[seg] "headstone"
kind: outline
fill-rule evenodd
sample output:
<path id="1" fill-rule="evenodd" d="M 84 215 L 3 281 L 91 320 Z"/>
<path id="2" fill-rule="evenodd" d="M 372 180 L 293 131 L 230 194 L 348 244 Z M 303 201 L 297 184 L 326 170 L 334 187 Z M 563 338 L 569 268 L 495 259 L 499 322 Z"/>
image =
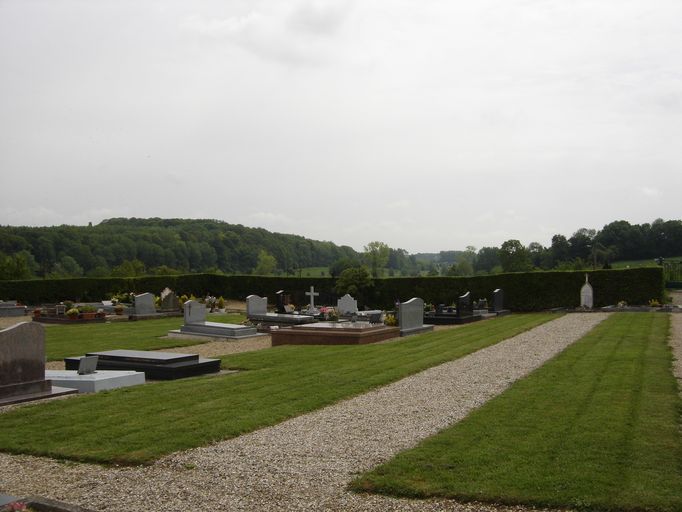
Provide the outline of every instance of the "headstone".
<path id="1" fill-rule="evenodd" d="M 502 311 L 504 308 L 504 294 L 503 290 L 498 288 L 493 291 L 493 311 L 496 312 Z"/>
<path id="2" fill-rule="evenodd" d="M 464 295 L 458 297 L 457 304 L 457 316 L 460 317 L 465 316 L 469 316 L 473 315 L 473 308 L 471 300 L 471 294 L 468 290 Z"/>
<path id="3" fill-rule="evenodd" d="M 193 300 L 189 300 L 184 303 L 184 324 L 186 325 L 196 323 L 202 323 L 206 321 L 206 314 L 207 314 L 205 305 Z"/>
<path id="4" fill-rule="evenodd" d="M 257 295 L 253 294 L 246 297 L 246 312 L 247 318 L 256 315 L 263 315 L 267 314 L 267 297 L 261 297 Z"/>
<path id="5" fill-rule="evenodd" d="M 180 309 L 179 301 L 175 292 L 166 287 L 161 293 L 160 297 L 161 301 L 160 307 L 162 311 L 176 311 Z"/>
<path id="6" fill-rule="evenodd" d="M 85 356 L 81 358 L 77 372 L 78 372 L 78 375 L 88 375 L 96 372 L 97 364 L 98 360 L 98 356 Z"/>
<path id="7" fill-rule="evenodd" d="M 0 331 L 0 404 L 5 404 L 53 396 L 74 392 L 76 390 L 65 390 L 61 388 L 53 388 L 52 383 L 45 379 L 45 337 L 44 328 L 41 324 L 24 322 Z"/>
<path id="8" fill-rule="evenodd" d="M 277 302 L 277 308 L 276 312 L 279 314 L 289 314 L 293 312 L 294 308 L 292 307 L 286 307 L 289 306 L 290 299 L 289 295 L 285 294 L 284 290 L 280 290 L 276 292 Z"/>
<path id="9" fill-rule="evenodd" d="M 156 312 L 155 304 L 154 299 L 154 295 L 150 293 L 143 293 L 135 296 L 134 307 L 135 315 L 146 315 L 155 314 Z"/>
<path id="10" fill-rule="evenodd" d="M 413 298 L 405 302 L 399 304 L 399 324 L 401 336 L 427 331 L 433 329 L 433 325 L 425 326 L 423 321 L 424 309 L 424 301 L 420 298 Z"/>
<path id="11" fill-rule="evenodd" d="M 353 298 L 350 294 L 345 294 L 344 296 L 337 300 L 337 309 L 339 315 L 352 315 L 358 313 L 357 300 Z"/>
<path id="12" fill-rule="evenodd" d="M 582 287 L 580 291 L 580 305 L 582 308 L 593 309 L 593 289 L 591 285 L 588 280 L 588 274 L 585 274 L 585 283 Z"/>

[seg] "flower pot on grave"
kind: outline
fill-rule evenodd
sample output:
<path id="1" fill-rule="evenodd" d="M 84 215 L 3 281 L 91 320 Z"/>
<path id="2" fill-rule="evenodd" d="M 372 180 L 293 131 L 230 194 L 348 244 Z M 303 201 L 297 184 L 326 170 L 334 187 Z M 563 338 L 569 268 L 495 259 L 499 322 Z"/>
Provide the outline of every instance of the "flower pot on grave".
<path id="1" fill-rule="evenodd" d="M 91 320 L 95 318 L 96 318 L 96 312 L 85 312 L 80 314 L 80 317 L 85 320 Z"/>

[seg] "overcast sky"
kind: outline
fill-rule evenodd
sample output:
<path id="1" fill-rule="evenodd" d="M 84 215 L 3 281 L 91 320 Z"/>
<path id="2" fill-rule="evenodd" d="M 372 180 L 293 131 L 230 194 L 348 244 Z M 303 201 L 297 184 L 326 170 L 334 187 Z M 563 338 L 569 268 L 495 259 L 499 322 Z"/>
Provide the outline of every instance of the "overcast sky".
<path id="1" fill-rule="evenodd" d="M 249 1 L 0 0 L 0 225 L 86 224 L 113 217 L 211 218 L 363 248 L 372 239 L 417 252 L 497 245 L 510 238 L 549 245 L 554 233 L 569 236 L 580 227 L 597 228 L 619 218 L 635 223 L 679 218 L 682 187 L 682 2 L 678 0 L 541 0 L 411 1 L 391 0 Z"/>

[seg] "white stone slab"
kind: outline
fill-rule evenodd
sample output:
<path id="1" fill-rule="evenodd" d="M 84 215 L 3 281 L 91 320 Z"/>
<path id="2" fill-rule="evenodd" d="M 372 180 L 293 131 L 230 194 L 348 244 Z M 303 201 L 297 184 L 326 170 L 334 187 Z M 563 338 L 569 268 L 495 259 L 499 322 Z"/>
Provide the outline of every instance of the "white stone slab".
<path id="1" fill-rule="evenodd" d="M 91 374 L 81 375 L 75 370 L 45 370 L 46 378 L 51 380 L 54 385 L 78 389 L 79 393 L 90 393 L 119 388 L 137 385 L 145 383 L 145 372 L 108 370 L 100 370 Z"/>
<path id="2" fill-rule="evenodd" d="M 338 314 L 341 315 L 357 314 L 358 312 L 357 300 L 353 298 L 350 294 L 347 294 L 337 300 L 337 306 Z"/>
<path id="3" fill-rule="evenodd" d="M 263 315 L 267 314 L 267 297 L 261 297 L 257 295 L 253 294 L 246 297 L 246 312 L 247 318 L 253 315 Z"/>

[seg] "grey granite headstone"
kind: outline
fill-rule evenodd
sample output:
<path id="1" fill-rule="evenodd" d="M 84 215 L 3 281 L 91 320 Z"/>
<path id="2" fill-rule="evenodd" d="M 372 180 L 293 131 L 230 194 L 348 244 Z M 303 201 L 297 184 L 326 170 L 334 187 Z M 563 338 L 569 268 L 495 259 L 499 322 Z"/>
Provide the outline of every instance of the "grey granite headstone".
<path id="1" fill-rule="evenodd" d="M 337 300 L 337 309 L 339 315 L 350 315 L 357 314 L 358 312 L 357 300 L 353 298 L 350 294 L 347 294 Z"/>
<path id="2" fill-rule="evenodd" d="M 154 295 L 150 293 L 144 293 L 137 296 L 136 294 L 134 304 L 135 315 L 146 315 L 155 314 L 156 312 L 155 304 L 154 299 Z"/>
<path id="3" fill-rule="evenodd" d="M 85 356 L 80 359 L 79 366 L 77 371 L 78 375 L 86 375 L 90 374 L 95 373 L 97 366 L 98 356 Z"/>
<path id="4" fill-rule="evenodd" d="M 184 311 L 184 324 L 202 323 L 206 321 L 206 314 L 207 314 L 205 305 L 193 300 L 189 300 L 183 305 Z"/>
<path id="5" fill-rule="evenodd" d="M 585 283 L 582 287 L 580 291 L 580 306 L 584 308 L 593 309 L 593 289 L 591 285 L 588 280 L 588 274 L 585 274 Z"/>
<path id="6" fill-rule="evenodd" d="M 420 298 L 413 298 L 405 302 L 400 303 L 399 308 L 399 323 L 401 336 L 433 330 L 433 325 L 424 325 L 423 319 L 424 317 L 424 301 Z"/>
<path id="7" fill-rule="evenodd" d="M 504 308 L 504 294 L 503 290 L 498 288 L 493 291 L 493 311 L 496 312 L 502 311 Z"/>
<path id="8" fill-rule="evenodd" d="M 267 297 L 261 297 L 257 295 L 253 294 L 246 297 L 246 312 L 247 318 L 256 315 L 263 315 L 267 314 Z"/>

